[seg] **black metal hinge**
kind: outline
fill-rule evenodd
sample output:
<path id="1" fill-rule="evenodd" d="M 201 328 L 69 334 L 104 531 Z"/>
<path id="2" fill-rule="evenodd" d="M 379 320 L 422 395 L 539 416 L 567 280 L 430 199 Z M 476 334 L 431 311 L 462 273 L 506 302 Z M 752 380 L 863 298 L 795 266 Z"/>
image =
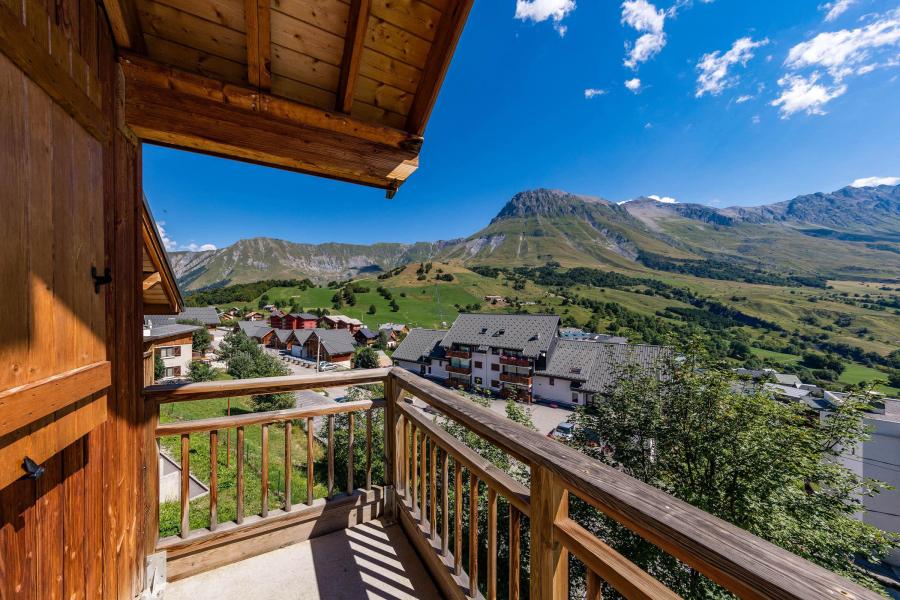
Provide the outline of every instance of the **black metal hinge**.
<path id="1" fill-rule="evenodd" d="M 104 269 L 103 275 L 98 275 L 96 267 L 92 266 L 91 271 L 92 278 L 94 279 L 94 283 L 95 293 L 99 294 L 100 290 L 100 286 L 108 284 L 112 282 L 112 277 L 110 271 L 108 267 Z"/>
<path id="2" fill-rule="evenodd" d="M 25 457 L 22 466 L 26 473 L 25 477 L 33 480 L 39 479 L 44 473 L 45 469 L 29 457 Z"/>

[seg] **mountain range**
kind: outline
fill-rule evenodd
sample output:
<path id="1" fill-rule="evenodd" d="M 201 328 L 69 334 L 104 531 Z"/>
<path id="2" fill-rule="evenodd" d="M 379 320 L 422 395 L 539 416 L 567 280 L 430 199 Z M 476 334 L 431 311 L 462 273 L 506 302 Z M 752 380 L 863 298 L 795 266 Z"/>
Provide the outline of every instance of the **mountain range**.
<path id="1" fill-rule="evenodd" d="M 514 195 L 485 228 L 464 239 L 409 244 L 387 243 L 364 245 L 337 243 L 307 244 L 262 237 L 241 240 L 225 248 L 210 251 L 169 253 L 172 266 L 183 290 L 277 278 L 309 278 L 317 282 L 354 277 L 424 260 L 457 261 L 467 266 L 482 265 L 504 266 L 541 265 L 553 260 L 565 266 L 608 266 L 620 269 L 644 271 L 666 264 L 685 265 L 712 261 L 780 274 L 853 279 L 900 279 L 900 185 L 859 188 L 847 187 L 833 192 L 804 195 L 782 202 L 752 207 L 721 208 L 642 197 L 619 203 L 600 198 L 547 189 L 528 190 Z"/>

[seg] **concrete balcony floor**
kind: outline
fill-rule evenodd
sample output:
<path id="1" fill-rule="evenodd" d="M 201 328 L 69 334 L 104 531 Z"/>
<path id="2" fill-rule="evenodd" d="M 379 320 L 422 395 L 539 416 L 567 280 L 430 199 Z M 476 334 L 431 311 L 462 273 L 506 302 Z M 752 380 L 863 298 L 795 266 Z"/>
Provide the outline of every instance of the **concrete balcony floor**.
<path id="1" fill-rule="evenodd" d="M 427 600 L 441 598 L 436 587 L 398 525 L 385 526 L 381 521 L 373 521 L 250 558 L 168 584 L 164 596 L 165 600 L 261 600 L 368 599 Z"/>

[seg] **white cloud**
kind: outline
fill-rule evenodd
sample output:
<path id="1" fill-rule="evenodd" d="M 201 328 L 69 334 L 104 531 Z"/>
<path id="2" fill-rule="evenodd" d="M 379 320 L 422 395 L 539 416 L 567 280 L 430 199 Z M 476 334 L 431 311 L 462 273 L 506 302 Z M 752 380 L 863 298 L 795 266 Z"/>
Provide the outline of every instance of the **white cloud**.
<path id="1" fill-rule="evenodd" d="M 181 247 L 181 250 L 187 250 L 192 252 L 205 251 L 210 251 L 218 249 L 214 244 L 204 244 L 200 245 L 193 242 L 189 244 Z"/>
<path id="2" fill-rule="evenodd" d="M 851 187 L 873 187 L 881 185 L 896 185 L 900 184 L 900 177 L 869 177 L 857 179 L 851 183 Z"/>
<path id="3" fill-rule="evenodd" d="M 802 110 L 809 114 L 825 114 L 822 107 L 831 100 L 845 93 L 848 87 L 843 83 L 847 77 L 864 75 L 880 68 L 900 66 L 900 59 L 896 50 L 900 43 L 900 8 L 873 17 L 869 24 L 856 28 L 822 33 L 791 48 L 783 65 L 791 72 L 785 75 L 778 81 L 782 89 L 781 94 L 771 105 L 781 107 L 782 119 Z M 831 82 L 822 81 L 823 71 L 831 78 Z M 812 70 L 807 74 L 798 73 L 803 70 Z"/>
<path id="4" fill-rule="evenodd" d="M 819 10 L 828 11 L 824 19 L 827 22 L 832 22 L 849 9 L 852 5 L 856 3 L 856 0 L 834 0 L 834 1 L 823 4 L 819 6 Z"/>
<path id="5" fill-rule="evenodd" d="M 661 51 L 666 44 L 666 36 L 663 30 L 667 12 L 657 8 L 646 0 L 626 0 L 622 5 L 622 13 L 621 22 L 633 28 L 643 34 L 635 41 L 633 45 L 626 43 L 627 55 L 624 61 L 625 66 L 634 69 L 641 63 L 649 60 Z"/>
<path id="6" fill-rule="evenodd" d="M 744 37 L 736 40 L 728 51 L 722 55 L 718 50 L 705 54 L 697 64 L 697 68 L 700 73 L 698 77 L 695 96 L 699 98 L 705 94 L 718 95 L 725 89 L 736 84 L 738 80 L 736 75 L 729 76 L 728 71 L 731 66 L 738 64 L 745 67 L 747 62 L 754 57 L 754 50 L 769 43 L 768 39 L 754 41 L 749 37 Z"/>
<path id="7" fill-rule="evenodd" d="M 638 77 L 625 81 L 625 87 L 634 93 L 638 93 L 641 88 L 641 81 Z"/>
<path id="8" fill-rule="evenodd" d="M 157 228 L 159 236 L 166 251 L 173 251 L 177 249 L 177 242 L 168 237 L 166 233 L 164 228 L 165 222 L 161 221 L 157 223 Z"/>
<path id="9" fill-rule="evenodd" d="M 584 97 L 587 99 L 591 99 L 595 97 L 600 96 L 607 94 L 607 91 L 603 89 L 593 88 L 588 88 L 584 90 Z"/>
<path id="10" fill-rule="evenodd" d="M 753 96 L 747 95 L 740 95 L 735 101 L 736 103 L 741 104 L 749 101 L 753 99 Z"/>
<path id="11" fill-rule="evenodd" d="M 881 16 L 866 26 L 849 30 L 845 29 L 833 32 L 824 32 L 807 41 L 799 43 L 790 49 L 785 64 L 788 68 L 796 70 L 808 67 L 824 68 L 838 81 L 851 73 L 854 68 L 872 62 L 873 55 L 884 49 L 900 45 L 900 9 L 896 9 Z"/>
<path id="12" fill-rule="evenodd" d="M 650 129 L 653 127 L 652 123 L 648 122 L 644 125 L 645 130 L 646 129 Z"/>
<path id="13" fill-rule="evenodd" d="M 780 107 L 781 116 L 784 120 L 796 112 L 804 111 L 809 115 L 826 115 L 822 107 L 832 100 L 844 94 L 847 90 L 846 85 L 828 86 L 818 83 L 820 76 L 816 71 L 809 78 L 799 75 L 785 75 L 777 81 L 782 88 L 781 95 L 770 103 L 771 105 Z"/>
<path id="14" fill-rule="evenodd" d="M 544 22 L 549 19 L 553 21 L 554 28 L 561 36 L 565 36 L 567 28 L 562 22 L 576 7 L 575 0 L 516 0 L 516 5 L 515 18 L 525 21 L 529 20 L 536 23 Z"/>
<path id="15" fill-rule="evenodd" d="M 661 197 L 657 195 L 650 195 L 646 197 L 661 203 L 672 204 L 677 203 L 677 200 L 671 197 L 664 197 L 666 196 Z"/>

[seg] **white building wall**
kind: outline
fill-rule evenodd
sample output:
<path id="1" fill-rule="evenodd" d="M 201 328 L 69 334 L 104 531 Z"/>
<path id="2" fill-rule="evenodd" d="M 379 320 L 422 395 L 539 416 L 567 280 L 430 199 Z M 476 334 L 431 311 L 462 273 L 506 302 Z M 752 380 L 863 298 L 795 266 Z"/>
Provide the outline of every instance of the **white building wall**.
<path id="1" fill-rule="evenodd" d="M 437 379 L 445 379 L 449 376 L 446 367 L 449 361 L 445 360 L 432 360 L 430 367 L 431 369 L 430 376 Z"/>
<path id="2" fill-rule="evenodd" d="M 187 377 L 189 368 L 192 358 L 192 343 L 182 344 L 175 344 L 163 342 L 158 345 L 160 346 L 155 346 L 155 352 L 161 356 L 161 361 L 166 369 L 181 367 L 181 375 L 178 377 Z M 177 348 L 180 347 L 180 356 L 163 357 L 161 351 L 165 348 Z M 172 378 L 164 376 L 163 379 Z"/>
<path id="3" fill-rule="evenodd" d="M 895 488 L 889 491 L 885 490 L 873 497 L 865 498 L 864 503 L 867 509 L 863 517 L 864 522 L 889 532 L 900 532 L 900 413 L 896 416 L 883 416 L 865 419 L 866 425 L 873 428 L 870 439 L 862 444 L 862 473 L 865 477 L 877 479 Z M 900 568 L 900 549 L 895 547 L 887 562 Z"/>
<path id="4" fill-rule="evenodd" d="M 496 392 L 500 390 L 500 372 L 502 369 L 499 362 L 499 354 L 494 354 L 490 351 L 486 356 L 484 364 L 485 380 L 485 386 Z M 492 370 L 491 365 L 497 365 L 497 371 Z M 493 381 L 497 381 L 497 385 L 491 385 Z"/>
<path id="5" fill-rule="evenodd" d="M 533 395 L 535 400 L 563 403 L 568 405 L 572 403 L 572 398 L 571 381 L 559 378 L 554 378 L 554 384 L 550 385 L 550 378 L 545 376 L 537 375 L 533 378 Z M 589 394 L 578 392 L 578 405 L 584 405 L 586 398 Z"/>
<path id="6" fill-rule="evenodd" d="M 416 374 L 420 374 L 422 373 L 421 369 L 423 365 L 416 362 L 400 360 L 397 360 L 397 366 Z"/>
<path id="7" fill-rule="evenodd" d="M 483 352 L 473 351 L 470 363 L 472 370 L 472 385 L 481 388 L 490 388 L 490 378 L 487 372 L 487 360 L 490 355 L 489 352 Z M 481 368 L 476 368 L 476 361 L 481 364 Z"/>

